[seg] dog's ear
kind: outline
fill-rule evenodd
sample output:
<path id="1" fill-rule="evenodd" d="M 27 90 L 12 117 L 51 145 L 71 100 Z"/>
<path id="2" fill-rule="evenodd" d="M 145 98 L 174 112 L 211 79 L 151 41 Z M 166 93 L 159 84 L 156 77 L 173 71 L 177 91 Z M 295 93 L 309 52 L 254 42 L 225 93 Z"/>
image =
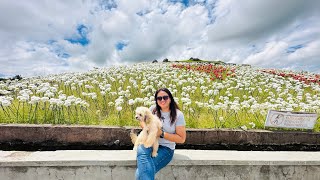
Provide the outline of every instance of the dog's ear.
<path id="1" fill-rule="evenodd" d="M 148 109 L 146 109 L 145 114 L 144 122 L 145 121 L 146 123 L 147 119 L 151 119 L 152 115 L 151 111 Z"/>

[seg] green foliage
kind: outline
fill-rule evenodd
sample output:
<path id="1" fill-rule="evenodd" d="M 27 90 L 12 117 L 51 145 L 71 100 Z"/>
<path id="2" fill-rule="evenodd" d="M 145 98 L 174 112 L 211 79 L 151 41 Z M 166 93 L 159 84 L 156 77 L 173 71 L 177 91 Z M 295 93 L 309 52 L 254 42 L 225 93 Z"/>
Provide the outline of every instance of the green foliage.
<path id="1" fill-rule="evenodd" d="M 307 85 L 293 80 L 264 73 L 250 67 L 227 65 L 220 65 L 214 70 L 220 72 L 219 68 L 225 70 L 221 79 L 211 78 L 215 72 L 205 72 L 182 68 L 173 68 L 173 63 L 145 63 L 126 66 L 113 67 L 106 69 L 95 68 L 94 70 L 84 73 L 77 73 L 63 74 L 47 77 L 23 79 L 19 81 L 10 81 L 10 83 L 0 83 L 0 90 L 6 92 L 4 96 L 0 96 L 0 123 L 56 124 L 84 124 L 118 126 L 138 126 L 138 122 L 134 119 L 135 109 L 140 106 L 145 106 L 149 107 L 154 104 L 154 93 L 159 88 L 166 87 L 170 89 L 185 117 L 188 128 L 239 128 L 244 125 L 249 129 L 263 129 L 268 110 L 272 109 L 279 110 L 290 109 L 294 111 L 315 112 L 319 114 L 320 112 L 316 105 L 319 101 L 319 85 Z M 319 118 L 313 130 L 320 131 Z M 29 97 L 24 101 L 21 96 Z M 206 63 L 210 61 L 201 60 Z M 230 71 L 236 68 L 235 72 Z M 23 91 L 28 89 L 28 93 Z"/>

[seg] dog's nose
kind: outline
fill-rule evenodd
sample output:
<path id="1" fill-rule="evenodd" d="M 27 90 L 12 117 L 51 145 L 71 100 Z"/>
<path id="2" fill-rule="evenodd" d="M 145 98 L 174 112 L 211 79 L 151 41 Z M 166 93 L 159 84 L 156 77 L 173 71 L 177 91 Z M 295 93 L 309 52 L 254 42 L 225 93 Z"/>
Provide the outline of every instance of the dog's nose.
<path id="1" fill-rule="evenodd" d="M 134 117 L 137 119 L 138 119 L 138 116 Z"/>

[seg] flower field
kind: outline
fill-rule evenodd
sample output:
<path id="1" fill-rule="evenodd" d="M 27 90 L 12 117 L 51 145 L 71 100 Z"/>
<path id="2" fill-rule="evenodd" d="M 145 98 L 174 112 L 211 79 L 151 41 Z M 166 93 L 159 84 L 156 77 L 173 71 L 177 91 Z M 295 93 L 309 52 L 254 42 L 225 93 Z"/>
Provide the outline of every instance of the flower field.
<path id="1" fill-rule="evenodd" d="M 313 74 L 305 72 L 301 73 L 253 68 L 249 66 L 231 65 L 218 65 L 199 63 L 138 63 L 140 64 L 118 66 L 107 68 L 99 68 L 83 73 L 69 73 L 16 80 L 0 81 L 0 123 L 60 124 L 81 124 L 127 126 L 137 126 L 138 124 L 134 118 L 135 108 L 139 106 L 151 106 L 154 102 L 154 93 L 158 88 L 167 87 L 173 94 L 180 108 L 183 112 L 189 128 L 226 128 L 263 129 L 268 110 L 282 110 L 320 113 L 320 75 Z M 320 123 L 318 118 L 314 131 L 320 131 Z"/>

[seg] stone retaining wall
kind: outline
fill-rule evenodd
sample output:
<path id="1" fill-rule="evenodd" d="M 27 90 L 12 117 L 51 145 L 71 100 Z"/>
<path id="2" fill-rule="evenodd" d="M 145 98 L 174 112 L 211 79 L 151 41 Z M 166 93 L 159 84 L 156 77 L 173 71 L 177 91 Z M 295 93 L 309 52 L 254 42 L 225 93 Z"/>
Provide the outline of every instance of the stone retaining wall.
<path id="1" fill-rule="evenodd" d="M 78 126 L 56 125 L 31 125 L 12 124 L 8 125 L 0 125 L 0 149 L 9 150 L 34 150 L 41 149 L 46 150 L 65 149 L 131 149 L 132 145 L 129 137 L 129 133 L 132 128 L 136 128 L 137 133 L 140 130 L 135 127 L 115 127 L 93 126 Z M 287 131 L 250 130 L 248 131 L 224 129 L 187 129 L 187 138 L 185 143 L 177 146 L 177 148 L 186 149 L 224 149 L 247 150 L 311 150 L 316 151 L 320 150 L 320 133 L 309 132 Z"/>

